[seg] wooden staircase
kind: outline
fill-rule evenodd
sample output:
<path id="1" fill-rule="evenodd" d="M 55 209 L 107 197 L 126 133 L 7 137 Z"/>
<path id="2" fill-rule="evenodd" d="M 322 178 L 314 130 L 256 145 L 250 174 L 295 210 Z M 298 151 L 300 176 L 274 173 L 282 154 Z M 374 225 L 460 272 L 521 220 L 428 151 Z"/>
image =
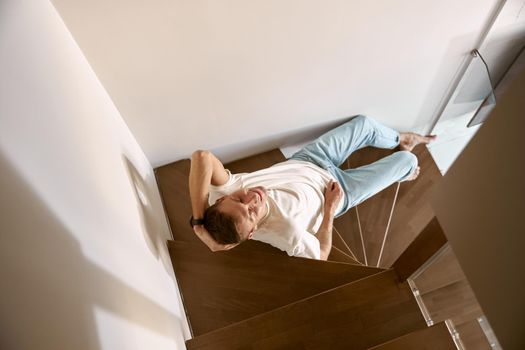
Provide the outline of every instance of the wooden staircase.
<path id="1" fill-rule="evenodd" d="M 428 328 L 409 286 L 391 266 L 412 260 L 401 257 L 407 248 L 432 220 L 434 216 L 427 199 L 429 191 L 441 175 L 425 147 L 415 149 L 422 171 L 417 181 L 393 185 L 350 211 L 335 221 L 332 251 L 327 261 L 289 257 L 283 252 L 261 242 L 249 241 L 229 251 L 213 253 L 198 240 L 187 223 L 191 213 L 188 188 L 189 160 L 183 160 L 155 169 L 156 175 L 165 210 L 174 238 L 168 245 L 176 277 L 178 282 L 193 338 L 187 341 L 187 349 L 422 349 L 420 339 L 429 335 L 439 338 L 436 346 L 427 349 L 456 349 L 450 334 L 443 332 L 444 323 Z M 251 172 L 285 160 L 280 150 L 273 150 L 225 165 L 233 172 Z M 363 149 L 351 156 L 346 165 L 353 167 L 369 163 L 386 155 L 392 151 Z"/>
<path id="2" fill-rule="evenodd" d="M 282 307 L 203 335 L 187 342 L 188 349 L 301 349 L 305 348 L 326 349 L 365 349 L 426 327 L 417 304 L 407 286 L 399 286 L 397 276 L 393 270 L 387 270 L 382 272 L 323 292 L 289 304 Z"/>

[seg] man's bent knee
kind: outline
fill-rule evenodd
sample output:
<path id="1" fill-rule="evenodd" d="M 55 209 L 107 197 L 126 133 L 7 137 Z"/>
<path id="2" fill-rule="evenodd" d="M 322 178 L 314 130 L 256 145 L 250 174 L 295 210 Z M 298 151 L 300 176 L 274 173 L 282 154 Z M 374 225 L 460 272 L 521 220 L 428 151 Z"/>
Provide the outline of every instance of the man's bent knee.
<path id="1" fill-rule="evenodd" d="M 412 153 L 408 151 L 399 151 L 393 154 L 396 156 L 400 166 L 404 174 L 402 176 L 399 181 L 406 181 L 411 174 L 415 171 L 418 165 L 418 160 L 416 156 Z"/>
<path id="2" fill-rule="evenodd" d="M 417 156 L 412 153 L 408 151 L 399 151 L 395 153 L 400 159 L 401 162 L 408 164 L 413 168 L 417 167 L 418 163 L 418 161 Z"/>
<path id="3" fill-rule="evenodd" d="M 351 119 L 351 122 L 363 124 L 365 124 L 369 122 L 371 118 L 368 117 L 364 115 L 357 115 L 357 116 Z"/>

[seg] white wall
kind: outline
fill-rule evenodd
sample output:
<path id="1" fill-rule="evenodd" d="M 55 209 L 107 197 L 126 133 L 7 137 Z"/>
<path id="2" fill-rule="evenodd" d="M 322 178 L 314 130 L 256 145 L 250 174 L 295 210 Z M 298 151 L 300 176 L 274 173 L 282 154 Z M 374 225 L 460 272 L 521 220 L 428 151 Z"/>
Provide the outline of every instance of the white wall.
<path id="1" fill-rule="evenodd" d="M 0 6 L 0 275 L 2 283 L 0 302 L 0 349 L 182 349 L 188 333 L 184 314 L 165 247 L 169 231 L 161 209 L 151 166 L 51 3 L 46 0 L 2 0 Z"/>
<path id="2" fill-rule="evenodd" d="M 151 162 L 155 166 L 187 156 L 196 148 L 209 148 L 218 151 L 224 161 L 239 157 L 260 148 L 280 146 L 291 142 L 290 135 L 357 114 L 368 114 L 398 129 L 410 129 L 417 125 L 429 124 L 463 60 L 476 45 L 481 33 L 500 0 L 398 0 L 376 1 L 340 0 L 197 0 L 193 1 L 175 0 L 130 1 L 125 0 L 52 0 Z"/>

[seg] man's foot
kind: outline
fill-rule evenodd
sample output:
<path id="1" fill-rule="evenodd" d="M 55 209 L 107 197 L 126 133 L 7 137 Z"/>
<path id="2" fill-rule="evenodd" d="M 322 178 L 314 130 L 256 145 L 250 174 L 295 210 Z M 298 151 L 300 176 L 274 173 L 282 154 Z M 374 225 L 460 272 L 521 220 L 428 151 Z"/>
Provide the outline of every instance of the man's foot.
<path id="1" fill-rule="evenodd" d="M 420 167 L 418 166 L 413 172 L 406 180 L 407 181 L 411 181 L 415 180 L 418 176 L 420 172 Z"/>
<path id="2" fill-rule="evenodd" d="M 400 149 L 402 150 L 411 151 L 416 145 L 421 144 L 427 144 L 435 140 L 438 137 L 435 135 L 430 135 L 424 136 L 410 132 L 405 133 L 400 133 Z"/>

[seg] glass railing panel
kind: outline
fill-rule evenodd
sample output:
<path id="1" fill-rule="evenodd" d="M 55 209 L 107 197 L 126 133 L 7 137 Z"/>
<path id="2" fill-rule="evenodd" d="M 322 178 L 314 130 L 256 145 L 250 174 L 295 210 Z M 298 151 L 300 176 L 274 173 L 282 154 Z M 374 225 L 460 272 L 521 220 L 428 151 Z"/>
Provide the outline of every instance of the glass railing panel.
<path id="1" fill-rule="evenodd" d="M 407 280 L 420 307 L 422 313 L 429 326 L 439 322 L 446 322 L 458 349 L 473 350 L 482 350 L 501 349 L 487 321 L 471 287 L 458 262 L 451 247 L 447 244 L 442 248 Z"/>

